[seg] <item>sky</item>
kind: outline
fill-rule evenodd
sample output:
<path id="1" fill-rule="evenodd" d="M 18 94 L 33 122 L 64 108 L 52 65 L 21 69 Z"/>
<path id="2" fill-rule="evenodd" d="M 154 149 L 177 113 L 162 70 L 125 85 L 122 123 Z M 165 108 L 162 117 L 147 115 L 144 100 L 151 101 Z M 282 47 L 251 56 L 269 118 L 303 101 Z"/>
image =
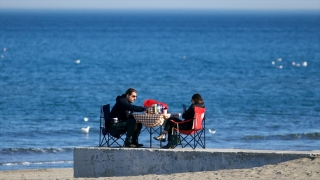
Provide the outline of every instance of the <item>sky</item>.
<path id="1" fill-rule="evenodd" d="M 320 10 L 320 0 L 0 0 L 0 9 L 80 9 L 136 9 L 200 9 L 245 10 Z"/>

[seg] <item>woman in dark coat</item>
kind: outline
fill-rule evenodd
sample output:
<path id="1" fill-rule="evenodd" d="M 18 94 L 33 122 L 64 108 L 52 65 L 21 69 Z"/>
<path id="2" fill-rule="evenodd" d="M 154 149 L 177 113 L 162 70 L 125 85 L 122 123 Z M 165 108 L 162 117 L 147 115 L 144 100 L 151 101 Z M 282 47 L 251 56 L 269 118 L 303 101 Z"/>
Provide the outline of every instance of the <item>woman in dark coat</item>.
<path id="1" fill-rule="evenodd" d="M 166 138 L 166 134 L 168 134 L 168 141 L 170 140 L 170 136 L 172 133 L 172 129 L 174 125 L 175 127 L 175 123 L 174 123 L 169 120 L 172 120 L 176 122 L 180 122 L 186 120 L 192 120 L 190 121 L 185 123 L 179 124 L 179 129 L 182 130 L 187 130 L 192 129 L 193 123 L 194 114 L 195 114 L 194 110 L 194 106 L 204 108 L 204 102 L 200 94 L 195 94 L 192 96 L 191 103 L 192 103 L 188 109 L 182 114 L 182 118 L 185 120 L 180 120 L 179 118 L 171 117 L 167 119 L 164 130 L 162 134 L 156 137 L 154 137 L 155 140 L 162 141 L 164 142 Z M 165 146 L 161 148 L 171 149 L 176 148 L 173 146 L 169 144 L 171 143 L 169 143 Z"/>

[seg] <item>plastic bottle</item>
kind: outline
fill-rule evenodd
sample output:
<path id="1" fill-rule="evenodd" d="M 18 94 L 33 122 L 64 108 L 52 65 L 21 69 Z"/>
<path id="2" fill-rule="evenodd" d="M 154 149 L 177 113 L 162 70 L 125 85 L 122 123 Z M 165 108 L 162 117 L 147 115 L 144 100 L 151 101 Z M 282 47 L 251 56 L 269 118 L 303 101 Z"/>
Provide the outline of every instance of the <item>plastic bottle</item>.
<path id="1" fill-rule="evenodd" d="M 157 106 L 157 114 L 161 114 L 161 108 L 160 104 L 157 104 L 156 108 Z"/>

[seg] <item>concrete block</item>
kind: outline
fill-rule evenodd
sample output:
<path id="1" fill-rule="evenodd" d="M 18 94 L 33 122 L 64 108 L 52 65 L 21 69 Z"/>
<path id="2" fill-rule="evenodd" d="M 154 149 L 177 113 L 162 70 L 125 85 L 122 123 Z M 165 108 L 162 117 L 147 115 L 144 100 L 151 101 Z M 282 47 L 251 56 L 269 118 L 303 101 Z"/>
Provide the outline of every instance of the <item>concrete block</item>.
<path id="1" fill-rule="evenodd" d="M 125 176 L 133 176 L 151 174 L 165 174 L 191 172 L 206 171 L 213 171 L 223 169 L 237 169 L 257 167 L 269 164 L 274 164 L 299 158 L 311 158 L 320 156 L 320 151 L 280 151 L 258 150 L 224 149 L 202 149 L 196 150 L 186 148 L 168 149 L 138 148 L 119 148 L 97 147 L 78 147 L 74 149 L 74 178 L 83 177 L 102 177 Z"/>

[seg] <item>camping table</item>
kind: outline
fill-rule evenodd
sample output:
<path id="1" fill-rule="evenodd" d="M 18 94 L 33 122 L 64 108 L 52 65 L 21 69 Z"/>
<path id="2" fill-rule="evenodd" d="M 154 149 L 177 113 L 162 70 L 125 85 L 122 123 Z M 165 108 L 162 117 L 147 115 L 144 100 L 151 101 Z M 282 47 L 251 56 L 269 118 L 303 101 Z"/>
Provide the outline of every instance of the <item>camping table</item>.
<path id="1" fill-rule="evenodd" d="M 158 114 L 134 113 L 133 114 L 134 118 L 135 118 L 137 123 L 140 123 L 145 126 L 145 130 L 146 128 L 150 135 L 150 149 L 152 146 L 152 135 L 159 130 L 160 130 L 160 135 L 162 132 L 162 126 L 165 120 L 170 117 L 170 116 L 179 118 L 180 114 L 178 113 Z M 162 147 L 162 141 L 160 141 L 160 147 Z M 144 131 L 143 129 L 142 131 Z"/>

